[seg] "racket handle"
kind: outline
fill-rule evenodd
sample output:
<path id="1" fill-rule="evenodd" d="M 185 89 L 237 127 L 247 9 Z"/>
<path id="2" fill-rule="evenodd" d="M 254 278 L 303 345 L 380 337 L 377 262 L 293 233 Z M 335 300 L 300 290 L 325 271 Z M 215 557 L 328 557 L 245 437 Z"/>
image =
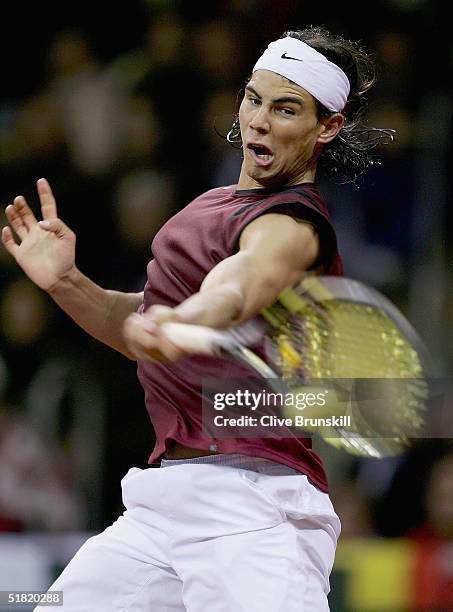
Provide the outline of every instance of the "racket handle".
<path id="1" fill-rule="evenodd" d="M 209 327 L 175 322 L 168 322 L 161 325 L 161 329 L 170 341 L 178 347 L 189 352 L 213 355 L 218 355 L 227 342 L 225 334 Z"/>

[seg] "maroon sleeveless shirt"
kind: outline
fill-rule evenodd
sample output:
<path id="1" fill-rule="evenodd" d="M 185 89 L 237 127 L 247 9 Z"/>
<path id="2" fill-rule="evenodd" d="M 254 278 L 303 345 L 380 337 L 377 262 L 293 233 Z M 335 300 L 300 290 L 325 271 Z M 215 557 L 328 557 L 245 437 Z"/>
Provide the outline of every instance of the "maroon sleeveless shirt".
<path id="1" fill-rule="evenodd" d="M 342 275 L 342 265 L 337 249 L 336 238 L 326 207 L 313 184 L 305 183 L 274 192 L 260 189 L 252 190 L 237 190 L 235 185 L 213 189 L 198 197 L 168 221 L 155 236 L 152 245 L 153 260 L 148 265 L 142 312 L 155 303 L 173 307 L 198 291 L 204 278 L 216 264 L 237 252 L 241 233 L 252 220 L 266 213 L 279 213 L 309 221 L 317 230 L 320 240 L 320 255 L 315 265 L 323 274 Z M 201 403 L 202 378 L 240 378 L 243 371 L 236 363 L 215 357 L 194 355 L 169 364 L 138 362 L 138 375 L 145 392 L 146 406 L 156 434 L 156 444 L 148 463 L 155 463 L 164 456 L 167 441 L 174 440 L 188 447 L 209 450 L 215 449 L 220 453 L 237 453 L 265 458 L 291 467 L 303 473 L 321 490 L 327 491 L 327 479 L 319 457 L 311 448 L 311 440 L 303 438 L 242 438 L 208 439 L 202 436 Z"/>

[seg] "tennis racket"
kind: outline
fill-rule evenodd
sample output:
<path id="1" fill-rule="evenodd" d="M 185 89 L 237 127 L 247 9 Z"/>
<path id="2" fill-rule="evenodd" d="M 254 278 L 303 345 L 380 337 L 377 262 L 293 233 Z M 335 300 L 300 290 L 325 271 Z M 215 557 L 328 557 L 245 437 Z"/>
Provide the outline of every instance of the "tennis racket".
<path id="1" fill-rule="evenodd" d="M 330 444 L 353 454 L 378 458 L 400 454 L 409 446 L 412 438 L 420 436 L 425 422 L 428 387 L 426 379 L 430 368 L 427 352 L 420 338 L 402 313 L 383 295 L 376 290 L 352 279 L 329 276 L 306 276 L 297 286 L 283 291 L 272 306 L 263 310 L 260 316 L 227 331 L 222 331 L 200 326 L 169 322 L 162 325 L 163 331 L 174 344 L 191 352 L 231 357 L 246 365 L 267 380 L 267 384 L 281 392 L 283 383 L 287 391 L 294 394 L 311 387 L 319 381 L 338 381 L 344 393 L 335 394 L 335 407 L 330 401 L 329 408 L 349 417 L 348 426 L 330 426 L 312 430 Z M 259 343 L 264 347 L 265 361 L 251 349 Z M 295 408 L 285 408 L 287 416 L 293 416 Z"/>

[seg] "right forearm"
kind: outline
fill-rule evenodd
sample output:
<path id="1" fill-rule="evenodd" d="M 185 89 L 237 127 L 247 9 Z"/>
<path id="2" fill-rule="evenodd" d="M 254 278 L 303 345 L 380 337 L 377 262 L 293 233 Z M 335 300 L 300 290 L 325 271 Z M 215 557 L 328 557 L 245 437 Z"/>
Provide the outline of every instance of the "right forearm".
<path id="1" fill-rule="evenodd" d="M 129 357 L 133 358 L 129 352 L 123 338 L 122 330 L 124 321 L 129 314 L 136 311 L 143 300 L 143 293 L 125 293 L 103 289 L 85 276 L 75 268 L 48 292 L 52 298 L 79 326 L 92 336 L 105 344 Z"/>

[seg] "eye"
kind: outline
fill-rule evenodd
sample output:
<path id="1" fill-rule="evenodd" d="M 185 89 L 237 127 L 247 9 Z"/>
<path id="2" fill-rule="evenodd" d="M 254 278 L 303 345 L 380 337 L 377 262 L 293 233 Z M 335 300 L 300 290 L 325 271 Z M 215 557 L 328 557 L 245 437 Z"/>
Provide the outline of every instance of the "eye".
<path id="1" fill-rule="evenodd" d="M 250 103 L 253 105 L 257 106 L 261 104 L 261 100 L 255 97 L 250 96 L 249 99 Z"/>
<path id="2" fill-rule="evenodd" d="M 295 111 L 293 109 L 287 108 L 280 108 L 279 111 L 280 112 L 285 115 L 290 116 L 295 115 Z"/>

